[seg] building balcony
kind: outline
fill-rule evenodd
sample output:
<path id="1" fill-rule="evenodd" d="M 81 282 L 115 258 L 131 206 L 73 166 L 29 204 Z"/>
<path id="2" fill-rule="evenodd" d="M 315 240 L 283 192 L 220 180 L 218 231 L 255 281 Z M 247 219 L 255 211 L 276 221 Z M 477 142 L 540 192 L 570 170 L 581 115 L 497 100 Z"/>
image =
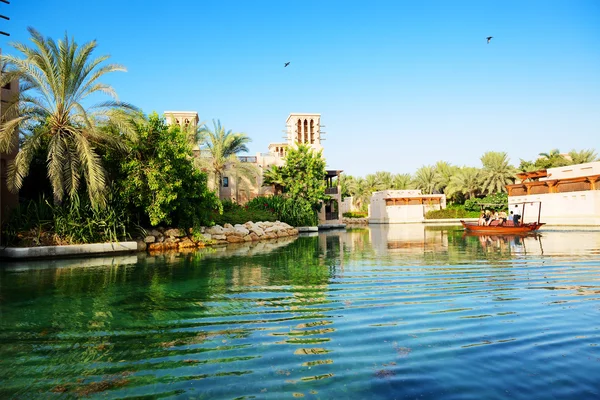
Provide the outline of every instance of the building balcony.
<path id="1" fill-rule="evenodd" d="M 331 195 L 338 194 L 339 191 L 337 187 L 328 187 L 326 188 L 325 189 L 325 194 Z"/>
<path id="2" fill-rule="evenodd" d="M 257 161 L 257 157 L 255 156 L 238 156 L 238 160 L 241 162 L 246 163 L 256 163 Z"/>

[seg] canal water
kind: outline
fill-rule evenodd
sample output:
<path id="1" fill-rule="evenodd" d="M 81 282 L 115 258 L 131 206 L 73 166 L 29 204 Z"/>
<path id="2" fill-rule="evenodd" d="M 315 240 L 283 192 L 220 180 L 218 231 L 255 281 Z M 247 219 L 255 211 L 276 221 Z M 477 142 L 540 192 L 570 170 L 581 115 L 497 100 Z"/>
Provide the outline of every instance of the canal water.
<path id="1" fill-rule="evenodd" d="M 331 399 L 590 399 L 600 398 L 600 231 L 546 230 L 536 237 L 467 236 L 457 227 L 432 227 L 419 224 L 382 226 L 336 231 L 269 242 L 181 254 L 147 255 L 47 262 L 3 263 L 0 269 L 0 398 L 112 398 L 279 399 L 286 398 Z"/>

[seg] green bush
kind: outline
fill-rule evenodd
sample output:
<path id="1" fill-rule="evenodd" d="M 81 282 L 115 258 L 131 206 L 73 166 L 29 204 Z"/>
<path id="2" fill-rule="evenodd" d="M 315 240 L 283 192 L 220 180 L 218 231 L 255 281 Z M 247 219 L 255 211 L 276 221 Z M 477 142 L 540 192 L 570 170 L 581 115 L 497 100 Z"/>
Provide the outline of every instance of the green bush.
<path id="1" fill-rule="evenodd" d="M 104 208 L 92 207 L 88 196 L 79 197 L 77 194 L 60 205 L 54 205 L 42 196 L 36 201 L 28 201 L 12 210 L 8 221 L 3 229 L 3 241 L 10 245 L 19 245 L 21 240 L 25 246 L 37 245 L 46 245 L 115 242 L 130 239 L 128 229 L 130 224 L 129 217 L 125 209 L 116 205 L 112 196 L 108 197 L 108 205 Z"/>
<path id="2" fill-rule="evenodd" d="M 222 226 L 227 223 L 234 225 L 237 224 L 243 224 L 249 221 L 257 222 L 260 221 L 273 221 L 277 220 L 275 214 L 265 210 L 252 209 L 248 207 L 244 207 L 237 205 L 237 207 L 232 207 L 226 210 L 224 209 L 223 214 L 214 213 L 213 221 L 214 223 Z"/>
<path id="3" fill-rule="evenodd" d="M 137 137 L 127 143 L 129 150 L 126 154 L 112 153 L 107 155 L 108 163 L 120 166 L 113 177 L 121 203 L 125 205 L 130 213 L 139 217 L 142 224 L 175 226 L 181 228 L 188 228 L 203 225 L 208 225 L 215 209 L 220 210 L 221 204 L 215 194 L 207 188 L 207 175 L 194 167 L 191 160 L 193 156 L 186 132 L 181 131 L 178 125 L 168 126 L 154 113 L 149 116 L 148 121 L 137 125 Z"/>
<path id="4" fill-rule="evenodd" d="M 425 216 L 426 219 L 450 219 L 471 218 L 475 218 L 479 217 L 479 211 L 468 211 L 461 207 L 453 207 L 440 210 L 436 210 L 428 211 Z"/>
<path id="5" fill-rule="evenodd" d="M 284 195 L 277 195 L 275 196 L 260 196 L 255 198 L 246 204 L 250 208 L 268 211 L 276 216 L 276 219 L 295 227 L 302 226 L 313 226 L 318 225 L 318 217 L 317 213 L 313 208 L 309 201 L 303 198 L 299 198 L 293 199 L 289 198 Z"/>
<path id="6" fill-rule="evenodd" d="M 464 204 L 464 209 L 470 211 L 481 211 L 481 209 L 488 209 L 492 211 L 498 211 L 507 210 L 508 206 L 508 197 L 507 193 L 498 193 L 490 195 L 480 199 L 478 198 L 470 199 L 466 200 Z"/>
<path id="7" fill-rule="evenodd" d="M 343 213 L 343 217 L 348 218 L 366 218 L 368 217 L 368 213 L 366 212 L 345 212 L 347 213 Z"/>

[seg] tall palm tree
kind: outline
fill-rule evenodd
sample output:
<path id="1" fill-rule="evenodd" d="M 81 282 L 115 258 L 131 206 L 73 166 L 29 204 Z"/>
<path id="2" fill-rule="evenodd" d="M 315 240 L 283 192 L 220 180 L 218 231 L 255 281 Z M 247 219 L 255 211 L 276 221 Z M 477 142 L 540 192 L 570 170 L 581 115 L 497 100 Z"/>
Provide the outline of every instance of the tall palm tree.
<path id="1" fill-rule="evenodd" d="M 209 167 L 209 171 L 214 177 L 214 184 L 218 189 L 219 198 L 221 193 L 223 173 L 228 163 L 234 163 L 237 159 L 236 154 L 242 152 L 248 152 L 247 144 L 252 140 L 244 133 L 233 132 L 230 130 L 225 130 L 220 121 L 213 120 L 213 124 L 214 128 L 212 130 L 205 125 L 200 128 L 198 132 L 205 138 L 203 142 L 210 154 Z"/>
<path id="2" fill-rule="evenodd" d="M 406 190 L 412 188 L 412 177 L 408 174 L 404 173 L 406 174 L 397 174 L 393 176 L 393 180 L 392 185 L 393 189 L 398 190 Z"/>
<path id="3" fill-rule="evenodd" d="M 598 161 L 598 157 L 596 151 L 592 149 L 582 150 L 581 151 L 571 150 L 569 154 L 572 164 L 576 164 L 587 163 L 591 162 Z"/>
<path id="4" fill-rule="evenodd" d="M 435 167 L 428 165 L 419 168 L 415 173 L 413 180 L 413 184 L 417 189 L 421 189 L 425 194 L 432 194 L 437 188 L 437 177 Z"/>
<path id="5" fill-rule="evenodd" d="M 509 160 L 507 154 L 504 152 L 495 152 L 491 151 L 485 153 L 480 159 L 483 165 L 480 176 L 482 189 L 486 194 L 491 194 L 508 191 L 505 186 L 514 182 L 514 180 L 516 169 L 509 164 Z"/>
<path id="6" fill-rule="evenodd" d="M 479 181 L 480 170 L 473 167 L 465 167 L 458 169 L 457 173 L 453 175 L 446 189 L 446 194 L 451 197 L 458 193 L 461 193 L 470 199 L 476 196 L 481 187 Z"/>
<path id="7" fill-rule="evenodd" d="M 562 155 L 558 149 L 552 149 L 549 153 L 539 153 L 540 158 L 535 162 L 536 166 L 546 169 L 549 168 L 565 166 L 570 164 L 569 160 Z"/>
<path id="8" fill-rule="evenodd" d="M 55 201 L 59 204 L 66 195 L 73 197 L 78 191 L 82 177 L 85 181 L 89 197 L 93 206 L 106 205 L 106 172 L 95 148 L 102 143 L 119 145 L 114 136 L 101 129 L 102 124 L 108 124 L 133 133 L 133 127 L 129 123 L 132 112 L 137 112 L 136 108 L 126 103 L 119 102 L 115 91 L 110 85 L 99 82 L 100 78 L 111 72 L 127 70 L 119 64 L 102 64 L 109 56 L 91 57 L 96 47 L 96 41 L 91 41 L 80 46 L 66 35 L 63 40 L 54 41 L 50 38 L 45 38 L 33 28 L 28 28 L 34 46 L 30 47 L 21 43 L 10 44 L 24 56 L 0 55 L 3 72 L 0 87 L 14 80 L 20 81 L 20 91 L 8 104 L 5 115 L 11 116 L 0 124 L 0 151 L 6 152 L 12 148 L 14 136 L 19 134 L 21 145 L 18 153 L 7 169 L 7 184 L 12 191 L 18 191 L 22 186 L 33 158 L 41 151 L 45 152 L 47 175 L 51 184 Z M 84 104 L 91 95 L 105 94 L 113 98 L 85 109 Z"/>
<path id="9" fill-rule="evenodd" d="M 436 184 L 436 188 L 442 192 L 445 192 L 445 189 L 449 184 L 453 176 L 457 172 L 457 167 L 452 165 L 445 161 L 438 161 L 435 165 L 435 169 L 436 179 L 435 177 Z"/>
<path id="10" fill-rule="evenodd" d="M 263 185 L 273 185 L 275 194 L 279 194 L 283 192 L 284 188 L 284 181 L 281 169 L 283 167 L 273 165 L 269 168 L 264 170 L 263 175 Z"/>
<path id="11" fill-rule="evenodd" d="M 387 190 L 392 189 L 393 185 L 393 177 L 391 173 L 383 171 L 379 171 L 375 173 L 375 179 L 377 183 L 377 190 Z"/>

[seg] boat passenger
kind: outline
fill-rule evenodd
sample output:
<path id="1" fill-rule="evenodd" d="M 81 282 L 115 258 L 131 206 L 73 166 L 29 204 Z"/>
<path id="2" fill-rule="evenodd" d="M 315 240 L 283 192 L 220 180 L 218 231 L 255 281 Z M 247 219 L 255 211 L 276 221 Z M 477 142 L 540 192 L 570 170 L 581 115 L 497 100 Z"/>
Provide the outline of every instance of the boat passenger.
<path id="1" fill-rule="evenodd" d="M 504 225 L 507 220 L 507 215 L 505 211 L 501 211 L 499 214 L 500 221 L 499 225 Z"/>
<path id="2" fill-rule="evenodd" d="M 485 225 L 485 211 L 482 210 L 480 214 L 479 220 L 478 221 L 478 225 L 481 226 Z"/>
<path id="3" fill-rule="evenodd" d="M 490 210 L 486 210 L 485 213 L 485 225 L 488 226 L 489 226 L 492 221 L 492 215 Z"/>
<path id="4" fill-rule="evenodd" d="M 515 205 L 514 207 L 514 211 L 515 212 L 511 211 L 511 214 L 513 214 L 513 222 L 515 226 L 518 226 L 520 224 L 519 221 L 521 218 L 521 214 L 518 205 Z"/>

